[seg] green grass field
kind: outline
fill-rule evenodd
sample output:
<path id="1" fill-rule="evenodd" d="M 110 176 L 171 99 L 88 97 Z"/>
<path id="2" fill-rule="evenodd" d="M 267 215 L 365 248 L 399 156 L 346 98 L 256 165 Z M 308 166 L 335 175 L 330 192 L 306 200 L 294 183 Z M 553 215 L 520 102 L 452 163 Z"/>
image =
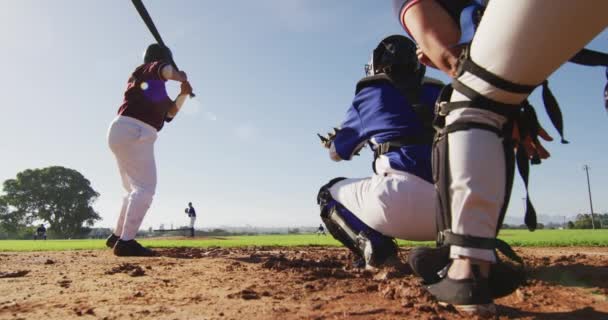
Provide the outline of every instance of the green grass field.
<path id="1" fill-rule="evenodd" d="M 306 234 L 308 235 L 268 235 L 221 237 L 201 239 L 143 239 L 141 243 L 148 246 L 157 248 L 176 247 L 232 247 L 255 246 L 337 246 L 341 245 L 329 235 L 321 236 Z M 604 230 L 539 230 L 531 233 L 526 230 L 504 230 L 499 237 L 514 246 L 540 246 L 553 247 L 576 246 L 608 246 L 608 229 Z M 91 250 L 104 248 L 104 240 L 50 240 L 44 241 L 22 240 L 0 240 L 0 252 L 15 251 L 50 251 L 73 250 Z M 431 245 L 433 242 L 413 242 L 399 240 L 400 246 Z"/>

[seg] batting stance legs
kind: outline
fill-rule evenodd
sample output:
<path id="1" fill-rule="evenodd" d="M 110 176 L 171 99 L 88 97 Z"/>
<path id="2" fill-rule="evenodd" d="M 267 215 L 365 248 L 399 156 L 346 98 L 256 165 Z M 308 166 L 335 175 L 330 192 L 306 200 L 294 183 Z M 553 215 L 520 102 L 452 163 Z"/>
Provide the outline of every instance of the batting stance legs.
<path id="1" fill-rule="evenodd" d="M 116 226 L 115 233 L 121 240 L 128 241 L 134 239 L 146 213 L 150 206 L 154 195 L 157 181 L 154 153 L 154 143 L 157 137 L 156 129 L 145 123 L 133 118 L 120 116 L 111 124 L 108 135 L 108 143 L 116 158 L 124 189 L 128 193 L 124 196 L 119 218 Z"/>
<path id="2" fill-rule="evenodd" d="M 439 133 L 440 140 L 434 151 L 435 173 L 443 217 L 444 227 L 439 238 L 451 246 L 450 256 L 453 261 L 446 278 L 428 287 L 441 302 L 451 303 L 464 310 L 490 312 L 494 308 L 487 284 L 489 264 L 496 261 L 494 250 L 499 224 L 509 199 L 510 191 L 510 172 L 514 163 L 507 144 L 510 134 L 509 128 L 520 105 L 535 87 L 542 83 L 548 76 L 606 27 L 608 21 L 605 17 L 608 2 L 535 0 L 490 1 L 470 49 L 470 55 L 461 62 L 461 72 L 453 83 L 454 91 L 449 102 L 438 111 L 445 117 L 445 126 Z M 565 22 L 570 23 L 567 28 L 562 27 Z"/>

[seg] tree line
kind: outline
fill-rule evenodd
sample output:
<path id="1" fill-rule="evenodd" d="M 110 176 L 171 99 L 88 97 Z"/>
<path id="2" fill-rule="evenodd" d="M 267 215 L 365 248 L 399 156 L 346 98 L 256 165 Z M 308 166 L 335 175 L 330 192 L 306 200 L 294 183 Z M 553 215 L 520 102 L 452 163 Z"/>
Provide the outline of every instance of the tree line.
<path id="1" fill-rule="evenodd" d="M 0 196 L 0 238 L 25 239 L 30 239 L 38 225 L 45 224 L 49 238 L 79 238 L 87 236 L 95 222 L 102 219 L 92 206 L 99 196 L 98 192 L 93 189 L 89 180 L 76 170 L 58 166 L 52 166 L 47 168 L 37 169 L 28 169 L 17 174 L 15 179 L 9 179 L 3 182 L 3 192 Z"/>
<path id="2" fill-rule="evenodd" d="M 593 227 L 592 219 L 590 214 L 577 214 L 574 220 L 567 221 L 565 225 L 562 223 L 554 223 L 554 222 L 547 224 L 538 223 L 537 229 L 556 229 L 560 228 L 571 229 L 592 229 Z M 594 213 L 593 217 L 595 225 L 595 229 L 608 229 L 608 213 Z M 527 226 L 524 224 L 519 225 L 515 225 L 503 224 L 502 229 L 527 229 Z"/>
<path id="3" fill-rule="evenodd" d="M 0 239 L 31 239 L 38 225 L 43 224 L 47 227 L 49 238 L 80 238 L 88 236 L 94 223 L 102 219 L 92 206 L 99 197 L 99 193 L 93 189 L 89 180 L 76 170 L 58 166 L 52 166 L 47 168 L 35 169 L 30 169 L 17 173 L 16 178 L 4 181 L 2 191 L 0 195 Z M 564 227 L 571 229 L 592 229 L 591 214 L 577 214 L 575 221 L 568 221 Z M 608 228 L 608 213 L 594 214 L 595 228 Z M 525 225 L 518 226 L 512 225 L 504 225 L 505 228 L 519 228 L 526 229 Z M 557 226 L 539 224 L 539 230 L 545 227 L 553 228 Z"/>

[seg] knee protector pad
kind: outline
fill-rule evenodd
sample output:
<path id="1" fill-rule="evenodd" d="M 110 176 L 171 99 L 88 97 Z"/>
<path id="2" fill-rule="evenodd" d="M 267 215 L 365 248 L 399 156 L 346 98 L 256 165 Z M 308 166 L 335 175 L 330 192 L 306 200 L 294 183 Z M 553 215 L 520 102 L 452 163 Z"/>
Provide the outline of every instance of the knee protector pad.
<path id="1" fill-rule="evenodd" d="M 350 249 L 357 259 L 364 260 L 366 267 L 376 267 L 384 263 L 387 259 L 398 255 L 398 248 L 394 239 L 386 236 L 368 226 L 347 209 L 331 197 L 329 189 L 332 185 L 345 178 L 336 178 L 329 183 L 322 187 L 318 194 L 317 201 L 320 206 L 321 213 L 321 217 L 329 233 L 337 240 Z"/>

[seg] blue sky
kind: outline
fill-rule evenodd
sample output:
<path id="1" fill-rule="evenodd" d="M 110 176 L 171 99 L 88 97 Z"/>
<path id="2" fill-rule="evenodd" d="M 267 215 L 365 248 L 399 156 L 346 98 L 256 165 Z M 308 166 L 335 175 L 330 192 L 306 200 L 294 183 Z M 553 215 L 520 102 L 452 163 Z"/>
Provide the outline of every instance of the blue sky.
<path id="1" fill-rule="evenodd" d="M 150 1 L 145 2 L 167 44 L 171 47 L 178 65 L 187 72 L 198 96 L 186 102 L 182 113 L 160 133 L 156 148 L 159 183 L 155 199 L 143 227 L 187 223 L 183 208 L 191 200 L 199 213 L 199 227 L 230 226 L 275 226 L 316 225 L 319 221 L 315 198 L 318 187 L 334 176 L 361 177 L 371 175 L 369 151 L 352 162 L 333 163 L 318 142 L 315 133 L 327 131 L 340 122 L 352 98 L 355 84 L 363 75 L 363 67 L 376 43 L 385 36 L 403 32 L 394 17 L 389 1 L 266 0 L 256 1 Z M 3 123 L 0 127 L 0 149 L 2 153 L 0 182 L 13 177 L 21 170 L 57 165 L 73 168 L 84 174 L 101 195 L 95 205 L 103 219 L 97 226 L 113 226 L 118 213 L 122 191 L 114 159 L 106 143 L 107 128 L 121 102 L 126 81 L 131 71 L 140 63 L 143 49 L 153 40 L 129 0 L 94 1 L 64 0 L 46 1 L 14 0 L 0 2 L 0 38 L 4 41 L 0 55 L 3 62 L 1 78 Z M 583 164 L 590 164 L 595 211 L 608 211 L 608 169 L 606 165 L 608 120 L 603 104 L 604 70 L 565 66 L 549 78 L 552 88 L 562 106 L 569 145 L 546 144 L 553 157 L 540 166 L 534 167 L 531 180 L 531 196 L 540 214 L 567 215 L 589 210 Z M 514 217 L 523 216 L 521 183 L 517 179 L 508 215 Z M 591 43 L 591 48 L 608 52 L 605 32 Z M 548 131 L 555 135 L 543 110 L 537 111 Z M 538 93 L 534 92 L 531 101 L 542 109 Z M 173 96 L 179 88 L 173 84 L 168 87 Z M 428 75 L 448 80 L 432 70 Z"/>

